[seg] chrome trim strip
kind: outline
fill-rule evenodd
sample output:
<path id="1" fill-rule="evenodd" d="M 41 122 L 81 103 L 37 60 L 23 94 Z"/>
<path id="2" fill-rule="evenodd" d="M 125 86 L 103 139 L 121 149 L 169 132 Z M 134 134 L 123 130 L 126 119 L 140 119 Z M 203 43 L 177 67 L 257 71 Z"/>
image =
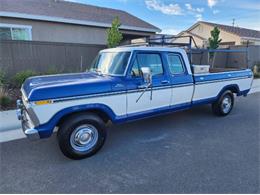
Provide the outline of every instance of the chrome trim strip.
<path id="1" fill-rule="evenodd" d="M 110 96 L 115 95 L 119 95 L 123 94 L 130 93 L 142 92 L 142 89 L 134 89 L 132 90 L 126 90 L 115 92 L 110 92 L 99 94 L 95 94 L 80 96 L 75 97 L 61 98 L 56 99 L 52 100 L 54 104 L 55 103 L 67 101 L 70 101 L 82 99 L 98 97 Z M 171 85 L 156 87 L 152 88 L 153 91 L 154 90 L 161 90 L 170 88 L 183 87 L 188 86 L 192 86 L 193 84 L 194 83 L 189 83 L 187 84 Z M 150 87 L 147 91 L 150 91 L 151 89 Z"/>
<path id="2" fill-rule="evenodd" d="M 236 73 L 245 72 L 246 71 L 251 72 L 251 70 L 249 69 L 241 69 L 243 70 L 238 70 L 226 71 L 222 72 L 208 73 L 194 74 L 194 76 L 205 76 L 212 75 L 225 74 Z"/>
<path id="3" fill-rule="evenodd" d="M 244 77 L 240 77 L 225 79 L 214 80 L 208 81 L 199 81 L 195 82 L 195 85 L 200 85 L 204 84 L 213 83 L 227 81 L 237 80 L 244 79 L 248 79 L 253 77 L 246 76 L 242 76 Z"/>
<path id="4" fill-rule="evenodd" d="M 76 100 L 89 98 L 100 97 L 114 95 L 118 95 L 126 93 L 125 89 L 124 91 L 116 92 L 111 92 L 99 94 L 94 94 L 81 96 L 71 97 L 64 98 L 54 99 L 52 100 L 53 102 L 54 103 L 66 101 L 71 101 Z"/>

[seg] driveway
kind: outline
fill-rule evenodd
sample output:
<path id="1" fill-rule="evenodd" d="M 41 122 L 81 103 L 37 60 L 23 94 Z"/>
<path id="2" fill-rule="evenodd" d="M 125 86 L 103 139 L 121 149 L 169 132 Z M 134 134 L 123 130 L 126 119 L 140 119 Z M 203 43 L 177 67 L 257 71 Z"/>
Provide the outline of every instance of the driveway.
<path id="1" fill-rule="evenodd" d="M 212 115 L 210 106 L 197 107 L 191 110 L 158 117 L 110 127 L 108 133 L 107 141 L 101 151 L 91 158 L 79 161 L 70 160 L 63 156 L 59 150 L 55 135 L 49 139 L 33 142 L 23 139 L 0 144 L 1 157 L 0 166 L 0 193 L 7 193 L 260 193 L 259 175 L 260 171 L 259 145 L 260 127 L 259 120 L 260 116 L 259 112 L 260 92 L 249 96 L 237 98 L 234 109 L 230 115 L 224 118 Z"/>

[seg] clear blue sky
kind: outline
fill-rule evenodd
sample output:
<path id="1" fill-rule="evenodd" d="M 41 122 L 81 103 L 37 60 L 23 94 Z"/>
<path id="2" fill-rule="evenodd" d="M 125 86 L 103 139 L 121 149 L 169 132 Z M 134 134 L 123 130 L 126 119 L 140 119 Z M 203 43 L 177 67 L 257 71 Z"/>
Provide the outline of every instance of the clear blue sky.
<path id="1" fill-rule="evenodd" d="M 175 34 L 186 29 L 199 20 L 214 22 L 223 24 L 232 25 L 233 17 L 235 20 L 235 26 L 236 26 L 260 30 L 260 0 L 67 0 L 70 1 L 77 2 L 100 6 L 124 10 L 156 26 L 162 29 L 162 33 Z"/>

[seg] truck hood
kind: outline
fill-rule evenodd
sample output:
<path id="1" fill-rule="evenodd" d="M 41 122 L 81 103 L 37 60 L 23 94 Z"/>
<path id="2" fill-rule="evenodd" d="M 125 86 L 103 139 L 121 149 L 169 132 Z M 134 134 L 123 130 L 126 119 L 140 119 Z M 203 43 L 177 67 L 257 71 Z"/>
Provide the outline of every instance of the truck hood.
<path id="1" fill-rule="evenodd" d="M 96 73 L 92 72 L 84 72 L 86 73 L 64 74 L 60 75 L 40 76 L 28 78 L 23 84 L 22 89 L 27 97 L 29 101 L 37 101 L 42 100 L 62 98 L 79 96 L 84 95 L 102 93 L 111 91 L 111 87 L 112 77 L 105 75 L 100 75 Z"/>

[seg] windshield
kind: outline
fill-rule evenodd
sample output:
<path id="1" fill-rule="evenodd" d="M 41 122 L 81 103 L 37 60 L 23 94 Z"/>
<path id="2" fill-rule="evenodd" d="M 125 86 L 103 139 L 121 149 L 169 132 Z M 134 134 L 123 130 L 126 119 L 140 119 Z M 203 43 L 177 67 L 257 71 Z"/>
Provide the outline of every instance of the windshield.
<path id="1" fill-rule="evenodd" d="M 131 52 L 103 52 L 101 53 L 100 53 L 94 62 L 92 66 L 91 71 L 95 71 L 101 73 L 101 74 L 118 75 L 124 75 L 128 62 L 130 55 Z"/>

